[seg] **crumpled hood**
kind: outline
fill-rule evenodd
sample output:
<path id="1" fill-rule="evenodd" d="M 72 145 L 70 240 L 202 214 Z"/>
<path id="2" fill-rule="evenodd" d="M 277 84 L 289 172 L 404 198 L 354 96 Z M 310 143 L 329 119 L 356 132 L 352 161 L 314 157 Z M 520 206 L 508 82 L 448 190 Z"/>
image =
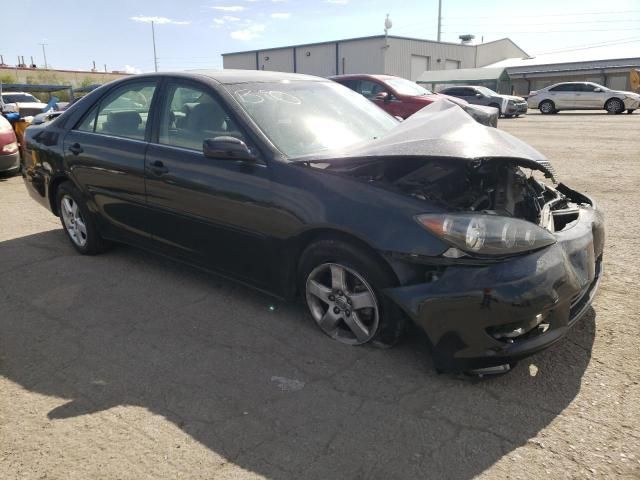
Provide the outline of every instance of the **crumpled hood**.
<path id="1" fill-rule="evenodd" d="M 523 102 L 526 100 L 522 97 L 510 95 L 501 95 L 502 97 L 507 99 L 508 100 L 512 100 L 518 102 Z"/>
<path id="2" fill-rule="evenodd" d="M 382 137 L 363 144 L 359 144 L 345 149 L 336 155 L 328 152 L 320 157 L 315 157 L 310 160 L 330 159 L 337 161 L 345 161 L 356 158 L 383 157 L 398 157 L 398 162 L 404 157 L 450 157 L 452 161 L 488 159 L 513 159 L 523 166 L 540 170 L 553 177 L 554 173 L 551 165 L 544 155 L 517 138 L 499 129 L 487 127 L 478 123 L 460 107 L 446 100 L 433 103 L 417 112 Z"/>
<path id="3" fill-rule="evenodd" d="M 32 109 L 38 108 L 42 109 L 46 107 L 47 105 L 46 103 L 36 102 L 17 102 L 16 105 L 20 108 L 34 108 Z"/>

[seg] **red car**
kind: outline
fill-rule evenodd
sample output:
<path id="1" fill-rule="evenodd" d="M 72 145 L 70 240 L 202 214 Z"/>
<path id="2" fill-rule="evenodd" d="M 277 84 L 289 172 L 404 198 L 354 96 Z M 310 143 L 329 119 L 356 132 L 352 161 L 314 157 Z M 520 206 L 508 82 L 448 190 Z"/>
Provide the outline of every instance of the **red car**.
<path id="1" fill-rule="evenodd" d="M 413 82 L 400 77 L 385 75 L 358 74 L 331 76 L 330 79 L 339 83 L 361 94 L 375 103 L 390 114 L 405 119 L 426 106 L 438 100 L 445 98 L 460 106 L 480 123 L 493 127 L 497 126 L 498 111 L 490 107 L 477 108 L 464 100 L 451 96 L 434 93 Z"/>
<path id="2" fill-rule="evenodd" d="M 19 152 L 17 140 L 13 129 L 8 121 L 4 117 L 0 115 L 0 173 L 15 171 L 19 169 Z"/>

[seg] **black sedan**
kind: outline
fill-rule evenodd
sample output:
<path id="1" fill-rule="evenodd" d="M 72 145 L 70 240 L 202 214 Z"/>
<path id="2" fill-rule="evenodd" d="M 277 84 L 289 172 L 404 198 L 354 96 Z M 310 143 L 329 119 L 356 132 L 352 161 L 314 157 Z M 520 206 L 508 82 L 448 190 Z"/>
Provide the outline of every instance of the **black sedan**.
<path id="1" fill-rule="evenodd" d="M 560 340 L 589 307 L 600 277 L 604 235 L 603 216 L 591 199 L 555 181 L 553 168 L 540 153 L 505 132 L 480 125 L 450 102 L 436 102 L 401 123 L 360 95 L 331 81 L 303 75 L 247 71 L 199 72 L 134 76 L 99 87 L 53 120 L 27 128 L 22 172 L 29 194 L 59 217 L 72 245 L 82 254 L 97 254 L 116 241 L 144 248 L 222 274 L 282 298 L 304 297 L 317 326 L 335 340 L 352 345 L 371 343 L 394 344 L 409 318 L 424 330 L 433 348 L 436 368 L 445 371 L 503 372 L 520 359 Z"/>

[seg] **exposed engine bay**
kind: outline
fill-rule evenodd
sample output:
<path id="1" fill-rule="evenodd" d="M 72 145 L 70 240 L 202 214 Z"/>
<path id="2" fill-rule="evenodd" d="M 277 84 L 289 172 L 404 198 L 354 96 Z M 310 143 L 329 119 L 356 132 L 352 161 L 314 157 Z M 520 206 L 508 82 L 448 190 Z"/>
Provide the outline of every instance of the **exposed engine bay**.
<path id="1" fill-rule="evenodd" d="M 579 206 L 587 202 L 587 198 L 574 198 L 573 191 L 561 185 L 556 188 L 550 186 L 536 178 L 530 164 L 525 167 L 519 166 L 517 160 L 501 159 L 454 161 L 442 159 L 409 158 L 401 161 L 397 159 L 373 161 L 346 165 L 335 164 L 323 165 L 327 170 L 349 174 L 370 183 L 378 183 L 381 187 L 397 189 L 409 195 L 455 211 L 466 212 L 479 212 L 523 219 L 535 223 L 552 232 L 562 230 L 578 218 Z"/>

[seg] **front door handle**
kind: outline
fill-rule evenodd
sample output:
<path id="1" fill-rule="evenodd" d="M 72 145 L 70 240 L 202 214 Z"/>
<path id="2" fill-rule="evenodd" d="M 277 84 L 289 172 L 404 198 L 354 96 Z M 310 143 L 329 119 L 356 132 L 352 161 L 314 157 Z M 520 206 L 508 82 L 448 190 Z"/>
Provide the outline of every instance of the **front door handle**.
<path id="1" fill-rule="evenodd" d="M 77 143 L 73 143 L 69 148 L 69 150 L 72 154 L 77 155 L 81 154 L 83 151 L 83 149 L 80 144 L 76 142 Z"/>
<path id="2" fill-rule="evenodd" d="M 150 163 L 150 169 L 154 174 L 159 175 L 165 174 L 169 171 L 167 167 L 165 167 L 162 161 L 158 160 L 157 160 Z"/>

